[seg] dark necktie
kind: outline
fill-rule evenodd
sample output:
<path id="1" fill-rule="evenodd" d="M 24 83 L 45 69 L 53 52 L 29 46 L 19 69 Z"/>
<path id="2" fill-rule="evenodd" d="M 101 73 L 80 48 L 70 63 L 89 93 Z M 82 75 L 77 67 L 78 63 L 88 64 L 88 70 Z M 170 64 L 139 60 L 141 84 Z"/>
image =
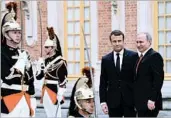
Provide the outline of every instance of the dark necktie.
<path id="1" fill-rule="evenodd" d="M 138 61 L 136 68 L 136 74 L 138 69 L 138 68 L 141 61 L 143 57 L 143 55 L 141 54 Z"/>
<path id="2" fill-rule="evenodd" d="M 119 53 L 115 54 L 117 55 L 116 66 L 117 71 L 120 72 L 120 60 Z"/>

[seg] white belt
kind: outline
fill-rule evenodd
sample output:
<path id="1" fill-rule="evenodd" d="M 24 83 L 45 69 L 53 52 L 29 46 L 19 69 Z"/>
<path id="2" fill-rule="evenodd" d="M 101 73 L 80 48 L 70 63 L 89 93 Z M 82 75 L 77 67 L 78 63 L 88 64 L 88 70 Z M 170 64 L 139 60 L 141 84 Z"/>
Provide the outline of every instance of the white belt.
<path id="1" fill-rule="evenodd" d="M 23 90 L 23 86 L 27 92 L 29 87 L 28 85 L 18 85 L 16 84 L 8 85 L 4 83 L 2 83 L 1 86 L 1 88 L 3 88 L 15 90 Z"/>
<path id="2" fill-rule="evenodd" d="M 45 84 L 58 84 L 58 81 L 52 80 L 45 80 Z"/>

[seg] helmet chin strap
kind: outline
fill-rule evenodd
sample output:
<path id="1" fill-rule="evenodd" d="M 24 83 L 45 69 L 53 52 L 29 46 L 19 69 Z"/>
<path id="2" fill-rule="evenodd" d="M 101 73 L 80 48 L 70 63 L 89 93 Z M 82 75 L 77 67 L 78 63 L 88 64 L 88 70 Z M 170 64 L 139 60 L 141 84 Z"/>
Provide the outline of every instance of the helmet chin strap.
<path id="1" fill-rule="evenodd" d="M 17 44 L 21 43 L 19 41 L 19 43 L 14 41 L 12 38 L 13 37 L 11 37 L 7 34 L 5 35 L 9 38 L 6 39 L 9 40 L 14 43 Z"/>
<path id="2" fill-rule="evenodd" d="M 51 48 L 51 50 L 46 54 L 49 55 L 50 58 L 50 53 L 52 52 L 53 48 Z"/>
<path id="3" fill-rule="evenodd" d="M 79 109 L 80 109 L 89 114 L 93 114 L 91 113 L 81 106 L 77 101 L 76 97 L 74 97 L 75 103 Z"/>
<path id="4" fill-rule="evenodd" d="M 83 111 L 88 113 L 89 114 L 93 114 L 91 113 L 84 108 L 82 108 Z"/>

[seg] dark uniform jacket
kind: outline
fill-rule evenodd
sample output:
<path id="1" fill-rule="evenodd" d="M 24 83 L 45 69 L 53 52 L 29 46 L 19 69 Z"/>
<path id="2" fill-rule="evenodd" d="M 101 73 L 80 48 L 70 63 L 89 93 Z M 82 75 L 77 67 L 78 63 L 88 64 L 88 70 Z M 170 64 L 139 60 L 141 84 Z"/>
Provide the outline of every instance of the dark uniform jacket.
<path id="1" fill-rule="evenodd" d="M 25 69 L 25 73 L 23 77 L 22 78 L 22 74 L 15 69 L 11 69 L 17 61 L 17 59 L 13 59 L 13 56 L 18 56 L 18 51 L 16 51 L 20 49 L 15 49 L 10 47 L 6 45 L 2 45 L 1 50 L 1 79 L 2 85 L 5 84 L 10 86 L 11 85 L 21 85 L 22 83 L 29 86 L 28 90 L 25 92 L 30 95 L 34 95 L 35 91 L 34 85 L 34 81 L 32 67 Z M 8 110 L 3 98 L 10 95 L 16 94 L 22 92 L 22 90 L 18 90 L 7 88 L 5 88 L 1 87 L 1 98 L 2 96 L 1 103 L 1 112 L 4 113 L 9 113 L 9 110 Z"/>
<path id="2" fill-rule="evenodd" d="M 65 60 L 62 57 L 60 58 L 48 68 L 46 73 L 44 73 L 43 69 L 41 72 L 38 76 L 35 77 L 39 80 L 43 78 L 44 76 L 45 80 L 50 80 L 58 82 L 58 85 L 61 86 L 65 85 L 67 81 L 66 79 L 67 75 L 67 67 L 66 63 L 67 64 Z M 57 84 L 52 84 L 44 83 L 44 87 L 45 86 L 47 87 L 55 93 L 59 92 L 58 91 L 58 89 Z M 59 57 L 58 54 L 56 54 L 53 56 L 45 59 L 45 69 L 46 67 L 46 66 L 56 58 Z"/>

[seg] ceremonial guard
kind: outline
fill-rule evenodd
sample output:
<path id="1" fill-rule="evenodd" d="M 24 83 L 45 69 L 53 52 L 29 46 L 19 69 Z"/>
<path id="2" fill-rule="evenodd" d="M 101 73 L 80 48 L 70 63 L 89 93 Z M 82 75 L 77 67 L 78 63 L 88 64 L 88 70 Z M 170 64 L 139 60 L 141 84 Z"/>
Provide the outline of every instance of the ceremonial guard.
<path id="1" fill-rule="evenodd" d="M 1 29 L 2 27 L 1 46 L 1 117 L 27 117 L 34 116 L 34 111 L 31 104 L 31 96 L 34 95 L 35 91 L 34 86 L 34 81 L 32 69 L 28 53 L 24 50 L 19 49 L 19 45 L 22 39 L 21 38 L 21 28 L 19 24 L 15 21 L 14 17 L 16 17 L 14 10 L 17 4 L 9 3 L 7 8 L 9 8 L 9 13 L 5 14 L 2 24 Z"/>
<path id="2" fill-rule="evenodd" d="M 92 88 L 90 88 L 86 85 L 88 84 L 84 84 L 81 86 L 75 91 L 74 97 L 74 101 L 76 105 L 76 106 L 72 115 L 68 115 L 70 116 L 68 118 L 82 117 L 87 118 L 91 118 L 91 117 L 93 118 L 94 108 L 95 110 L 94 105 L 95 107 L 94 102 L 94 96 Z"/>
<path id="3" fill-rule="evenodd" d="M 52 27 L 48 28 L 47 28 L 49 36 L 44 45 L 45 49 L 45 52 L 46 56 L 45 60 L 41 58 L 39 59 L 39 63 L 42 63 L 42 70 L 40 74 L 37 77 L 38 80 L 44 78 L 44 84 L 42 90 L 42 95 L 41 102 L 43 103 L 44 107 L 47 117 L 61 117 L 61 105 L 64 101 L 64 99 L 63 95 L 66 90 L 66 85 L 67 79 L 66 81 L 67 73 L 67 67 L 66 62 L 63 58 L 62 55 L 61 48 L 59 40 Z"/>
<path id="4" fill-rule="evenodd" d="M 82 86 L 86 84 L 89 88 L 92 88 L 92 81 L 90 71 L 91 68 L 89 67 L 84 67 L 82 70 L 82 75 L 84 76 L 81 77 L 76 81 L 71 94 L 70 103 L 68 114 L 68 116 L 72 116 L 77 113 L 74 113 L 78 111 L 76 110 L 77 108 L 74 98 L 76 90 L 80 88 Z M 92 73 L 94 77 L 94 69 L 92 66 Z"/>

